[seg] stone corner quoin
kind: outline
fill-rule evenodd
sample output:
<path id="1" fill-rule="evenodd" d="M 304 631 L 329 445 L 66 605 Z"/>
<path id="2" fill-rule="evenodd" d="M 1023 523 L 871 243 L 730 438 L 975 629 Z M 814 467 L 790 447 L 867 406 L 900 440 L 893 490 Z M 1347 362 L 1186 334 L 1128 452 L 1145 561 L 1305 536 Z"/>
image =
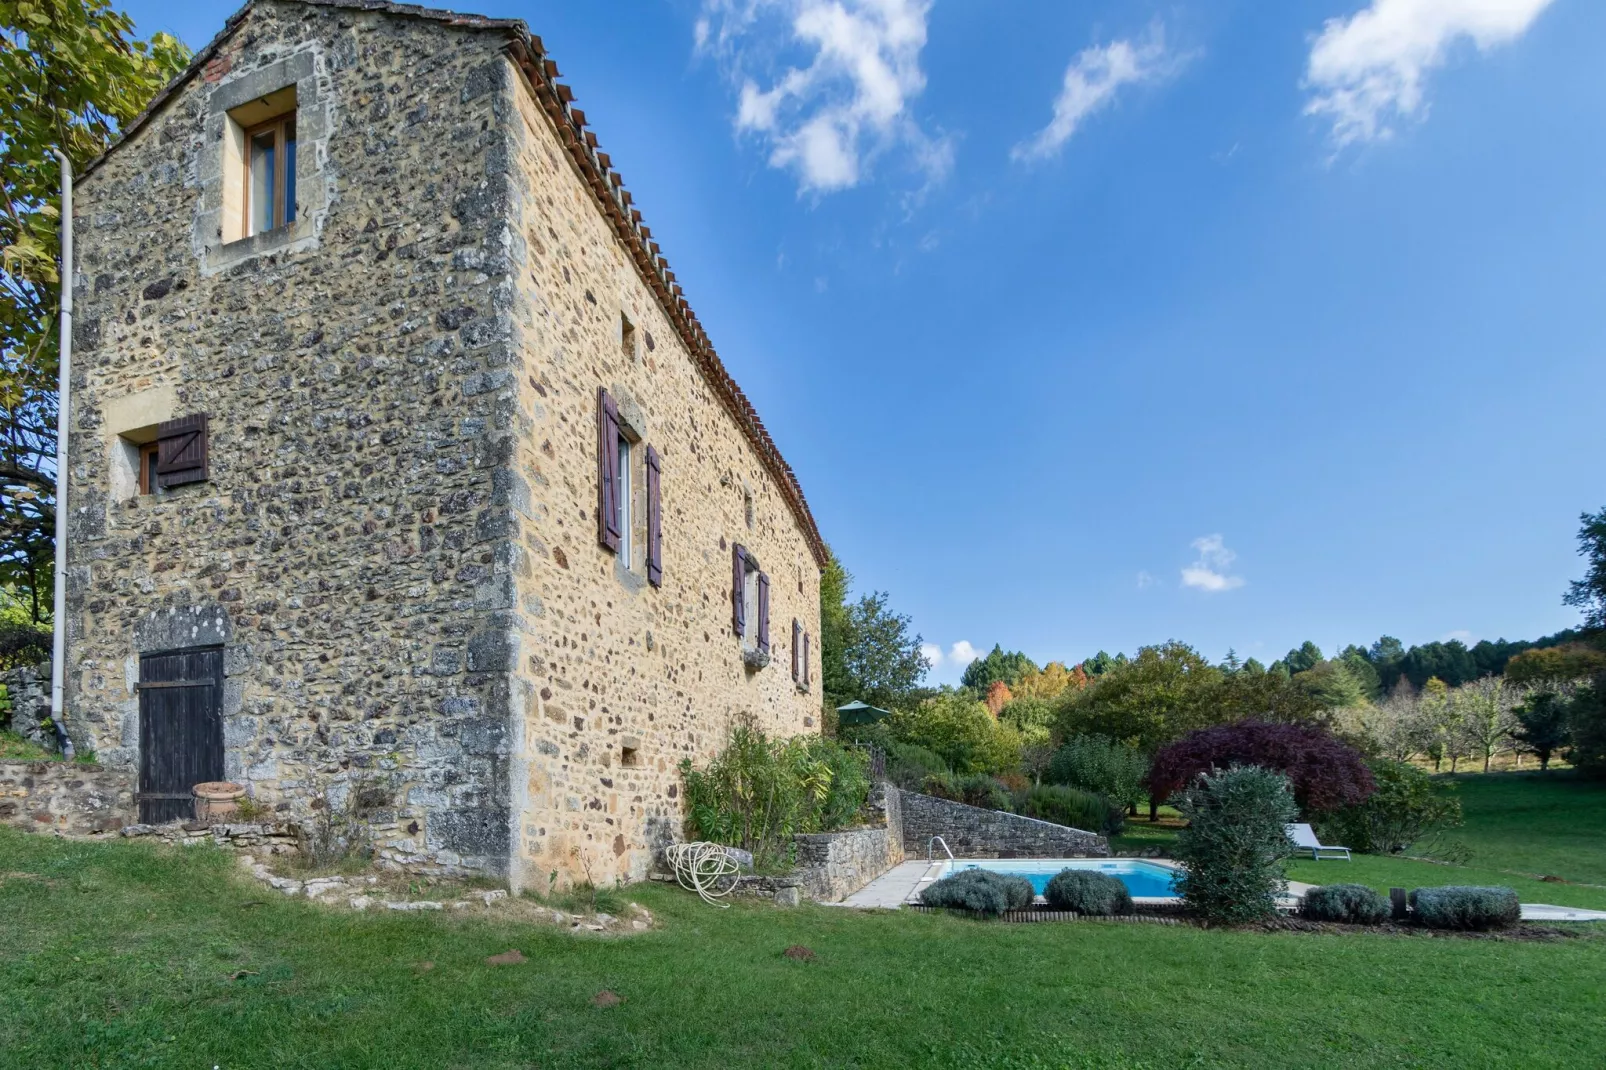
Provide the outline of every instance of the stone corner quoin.
<path id="1" fill-rule="evenodd" d="M 220 776 L 242 782 L 281 821 L 361 807 L 383 861 L 422 872 L 502 874 L 516 886 L 639 878 L 682 821 L 677 763 L 711 756 L 738 715 L 782 736 L 817 730 L 820 539 L 794 480 L 678 298 L 620 229 L 622 194 L 583 167 L 566 111 L 519 25 L 379 6 L 259 1 L 242 9 L 195 63 L 78 183 L 74 209 L 76 322 L 69 483 L 67 721 L 80 749 L 141 778 L 204 755 L 160 752 L 161 717 L 192 718 L 198 747 L 221 745 Z M 292 84 L 300 135 L 294 172 L 298 218 L 278 230 L 228 242 L 231 118 Z M 613 400 L 637 467 L 652 447 L 661 512 L 661 584 L 646 578 L 647 476 L 635 467 L 627 483 L 629 564 L 599 541 L 599 392 Z M 766 572 L 771 658 L 755 669 L 732 622 L 732 551 L 741 544 Z M 217 687 L 162 690 L 150 681 L 157 654 L 182 677 L 185 651 L 222 650 Z M 143 447 L 160 436 L 161 452 L 201 414 L 199 455 L 185 439 L 142 494 Z M 803 681 L 792 670 L 796 634 L 811 636 Z"/>

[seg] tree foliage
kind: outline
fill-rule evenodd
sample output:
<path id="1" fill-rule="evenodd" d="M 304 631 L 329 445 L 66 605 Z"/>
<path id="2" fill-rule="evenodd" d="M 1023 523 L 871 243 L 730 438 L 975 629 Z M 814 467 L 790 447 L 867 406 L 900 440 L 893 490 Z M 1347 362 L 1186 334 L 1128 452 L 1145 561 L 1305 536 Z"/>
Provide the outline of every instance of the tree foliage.
<path id="1" fill-rule="evenodd" d="M 1598 779 L 1606 779 L 1606 672 L 1594 678 L 1592 684 L 1578 689 L 1569 705 L 1569 747 L 1565 756 L 1583 775 Z"/>
<path id="2" fill-rule="evenodd" d="M 1063 784 L 1100 794 L 1125 807 L 1134 807 L 1142 791 L 1149 762 L 1142 753 L 1127 745 L 1097 735 L 1077 735 L 1067 738 L 1054 755 L 1049 765 L 1047 779 L 1052 783 Z"/>
<path id="3" fill-rule="evenodd" d="M 0 111 L 0 309 L 0 583 L 25 591 L 35 623 L 47 616 L 53 549 L 58 352 L 57 318 L 60 302 L 60 166 L 53 149 L 64 151 L 76 169 L 104 150 L 118 133 L 187 62 L 190 54 L 173 36 L 157 33 L 147 42 L 134 38 L 132 21 L 102 0 L 32 0 L 0 4 L 0 76 L 5 105 Z"/>
<path id="4" fill-rule="evenodd" d="M 1026 674 L 1039 672 L 1038 666 L 1024 653 L 1014 651 L 1004 652 L 1000 645 L 996 645 L 985 657 L 974 659 L 961 676 L 961 686 L 979 695 L 986 695 L 993 684 L 1000 681 L 1012 689 Z"/>
<path id="5" fill-rule="evenodd" d="M 886 592 L 873 592 L 850 602 L 847 595 L 853 579 L 833 553 L 821 578 L 821 643 L 823 688 L 827 703 L 833 707 L 857 700 L 885 709 L 906 707 L 918 701 L 929 665 L 921 651 L 922 636 L 912 631 L 910 617 L 890 611 Z"/>
<path id="6" fill-rule="evenodd" d="M 1570 643 L 1552 647 L 1530 649 L 1511 658 L 1506 667 L 1505 676 L 1511 683 L 1521 685 L 1559 685 L 1586 679 L 1606 669 L 1606 653 L 1583 643 Z"/>
<path id="7" fill-rule="evenodd" d="M 1585 627 L 1593 631 L 1606 631 L 1606 507 L 1594 514 L 1581 513 L 1578 538 L 1580 555 L 1586 559 L 1587 569 L 1584 577 L 1571 583 L 1563 600 L 1564 604 L 1576 607 L 1584 613 Z"/>
<path id="8" fill-rule="evenodd" d="M 1569 738 L 1569 701 L 1557 692 L 1549 689 L 1531 692 L 1523 703 L 1515 708 L 1514 713 L 1518 723 L 1512 732 L 1512 738 L 1523 751 L 1533 754 L 1540 762 L 1541 771 L 1547 770 L 1552 757 L 1565 746 Z"/>
<path id="9" fill-rule="evenodd" d="M 1395 854 L 1409 850 L 1418 855 L 1428 854 L 1435 847 L 1445 847 L 1435 841 L 1446 831 L 1462 824 L 1461 802 L 1453 795 L 1453 784 L 1446 786 L 1410 763 L 1381 758 L 1368 763 L 1377 789 L 1364 802 L 1337 810 L 1319 821 L 1319 831 L 1323 842 L 1342 844 L 1356 851 L 1374 854 Z"/>
<path id="10" fill-rule="evenodd" d="M 1020 735 L 1012 725 L 994 718 L 986 706 L 962 692 L 947 691 L 913 708 L 896 710 L 884 723 L 894 739 L 924 748 L 939 755 L 957 774 L 994 774 L 1015 772 L 1019 765 L 1021 749 Z"/>
<path id="11" fill-rule="evenodd" d="M 1323 813 L 1363 802 L 1375 789 L 1373 778 L 1360 753 L 1321 728 L 1311 725 L 1280 724 L 1249 720 L 1195 731 L 1156 753 L 1146 781 L 1152 798 L 1167 800 L 1200 774 L 1237 765 L 1261 767 L 1287 776 L 1300 809 L 1308 813 Z"/>

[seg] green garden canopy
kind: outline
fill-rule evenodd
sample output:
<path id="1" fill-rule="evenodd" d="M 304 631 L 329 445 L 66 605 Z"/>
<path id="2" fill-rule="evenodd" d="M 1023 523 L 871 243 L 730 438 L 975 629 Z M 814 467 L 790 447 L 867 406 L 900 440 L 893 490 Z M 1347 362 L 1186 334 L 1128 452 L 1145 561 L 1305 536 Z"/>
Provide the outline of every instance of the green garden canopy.
<path id="1" fill-rule="evenodd" d="M 870 724 L 880 720 L 890 715 L 890 711 L 871 706 L 861 701 L 855 701 L 836 708 L 839 716 L 839 724 L 845 726 Z"/>

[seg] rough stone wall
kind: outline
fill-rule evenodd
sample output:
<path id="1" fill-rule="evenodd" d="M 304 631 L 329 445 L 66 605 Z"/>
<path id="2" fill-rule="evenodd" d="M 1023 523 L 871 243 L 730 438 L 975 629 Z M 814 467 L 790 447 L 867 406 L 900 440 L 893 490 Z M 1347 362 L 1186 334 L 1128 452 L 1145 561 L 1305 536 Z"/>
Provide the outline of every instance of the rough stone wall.
<path id="1" fill-rule="evenodd" d="M 895 841 L 887 828 L 871 828 L 832 833 L 798 835 L 795 839 L 797 850 L 797 875 L 803 879 L 803 895 L 816 901 L 835 902 L 845 898 L 904 860 L 903 845 Z"/>
<path id="2" fill-rule="evenodd" d="M 128 771 L 96 764 L 59 761 L 0 761 L 0 823 L 36 831 L 51 831 L 69 835 L 88 835 L 122 829 L 133 807 L 134 779 Z"/>
<path id="3" fill-rule="evenodd" d="M 426 869 L 505 872 L 508 852 L 509 676 L 504 648 L 514 597 L 504 513 L 511 490 L 496 480 L 510 454 L 511 400 L 498 390 L 514 361 L 503 319 L 512 302 L 506 221 L 487 207 L 486 186 L 496 167 L 498 85 L 485 79 L 501 35 L 419 19 L 263 0 L 255 6 L 219 54 L 134 136 L 79 182 L 75 206 L 77 314 L 71 464 L 68 727 L 112 769 L 138 767 L 138 653 L 211 643 L 225 647 L 225 771 L 284 819 L 307 815 L 316 800 L 343 807 L 356 782 L 386 793 L 384 858 Z M 303 150 L 297 178 L 312 207 L 288 242 L 256 241 L 243 253 L 214 247 L 223 102 L 268 88 L 261 71 L 296 79 Z M 148 495 L 134 493 L 122 433 L 171 417 L 210 414 L 210 480 Z"/>
<path id="4" fill-rule="evenodd" d="M 800 525 L 752 447 L 714 395 L 639 275 L 543 114 L 514 75 L 507 80 L 510 232 L 505 247 L 516 283 L 511 330 L 523 359 L 497 386 L 521 426 L 505 477 L 516 499 L 505 521 L 516 534 L 517 630 L 508 640 L 518 677 L 513 782 L 516 867 L 541 886 L 550 872 L 602 882 L 644 877 L 656 847 L 680 834 L 679 761 L 702 763 L 722 746 L 735 717 L 749 716 L 774 735 L 816 731 L 820 694 L 795 687 L 791 674 L 792 619 L 799 618 L 812 636 L 810 680 L 818 681 L 818 570 Z M 653 588 L 645 578 L 643 518 L 629 568 L 597 542 L 596 408 L 599 386 L 615 397 L 622 417 L 662 458 L 663 586 Z M 762 669 L 746 669 L 731 620 L 731 544 L 747 545 L 771 578 L 771 663 Z M 644 474 L 637 448 L 632 514 L 645 518 Z M 625 764 L 623 746 L 634 742 L 633 762 Z"/>
<path id="5" fill-rule="evenodd" d="M 820 696 L 794 687 L 789 669 L 794 616 L 812 633 L 818 681 L 818 572 L 799 522 L 653 301 L 503 49 L 503 33 L 415 17 L 260 0 L 205 69 L 78 185 L 67 668 L 69 728 L 113 769 L 138 768 L 138 654 L 208 644 L 225 649 L 224 770 L 285 821 L 379 791 L 387 804 L 371 814 L 383 860 L 412 868 L 605 881 L 640 878 L 656 845 L 680 831 L 678 761 L 710 757 L 738 715 L 781 735 L 814 730 Z M 297 85 L 303 218 L 283 233 L 222 244 L 224 111 L 283 82 Z M 647 585 L 640 550 L 626 569 L 596 543 L 595 403 L 602 385 L 663 459 L 664 587 Z M 210 415 L 210 480 L 143 496 L 135 493 L 127 434 L 196 412 Z M 729 618 L 730 543 L 750 546 L 772 579 L 772 665 L 745 669 Z M 633 324 L 634 349 L 626 354 L 620 312 Z M 646 515 L 638 474 L 634 512 Z"/>
<path id="6" fill-rule="evenodd" d="M 1046 857 L 1109 857 L 1108 841 L 1100 835 L 1002 811 L 994 811 L 889 787 L 888 793 L 897 795 L 903 833 L 903 850 L 912 856 L 926 858 L 931 836 L 941 836 L 955 856 L 975 858 Z"/>
<path id="7" fill-rule="evenodd" d="M 9 718 L 9 723 L 0 725 L 21 735 L 29 741 L 48 750 L 58 750 L 56 734 L 48 727 L 52 668 L 52 662 L 47 661 L 38 665 L 17 667 L 0 674 L 0 686 L 4 686 L 9 709 L 0 714 Z"/>

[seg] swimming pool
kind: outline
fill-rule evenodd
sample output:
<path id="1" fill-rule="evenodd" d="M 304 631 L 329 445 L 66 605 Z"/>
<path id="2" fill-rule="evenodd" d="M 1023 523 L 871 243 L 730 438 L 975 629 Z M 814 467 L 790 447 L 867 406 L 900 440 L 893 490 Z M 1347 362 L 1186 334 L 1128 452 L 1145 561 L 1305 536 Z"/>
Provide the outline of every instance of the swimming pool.
<path id="1" fill-rule="evenodd" d="M 1179 871 L 1169 866 L 1134 859 L 960 859 L 949 862 L 944 875 L 951 875 L 966 869 L 982 869 L 1025 878 L 1030 881 L 1037 895 L 1042 895 L 1049 880 L 1065 868 L 1088 870 L 1105 873 L 1120 879 L 1134 898 L 1174 898 L 1177 894 L 1172 884 Z"/>

